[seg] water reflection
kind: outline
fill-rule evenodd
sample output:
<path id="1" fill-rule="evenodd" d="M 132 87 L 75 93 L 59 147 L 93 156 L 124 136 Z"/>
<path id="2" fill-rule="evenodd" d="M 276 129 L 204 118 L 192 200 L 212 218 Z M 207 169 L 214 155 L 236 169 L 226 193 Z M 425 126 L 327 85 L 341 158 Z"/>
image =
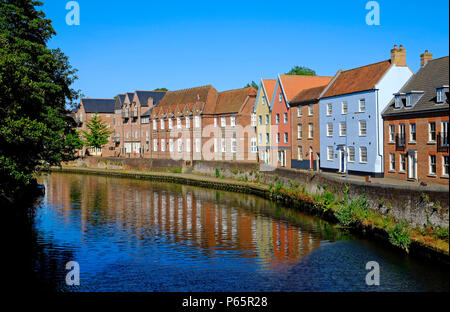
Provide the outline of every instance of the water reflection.
<path id="1" fill-rule="evenodd" d="M 365 283 L 365 262 L 378 261 L 383 268 L 383 285 L 375 290 L 448 290 L 448 270 L 444 275 L 439 270 L 394 254 L 365 241 L 357 240 L 323 221 L 280 206 L 255 196 L 139 180 L 59 173 L 39 178 L 46 188 L 46 196 L 37 208 L 34 220 L 39 253 L 35 257 L 34 270 L 57 289 L 64 291 L 294 291 L 372 291 Z M 80 263 L 81 285 L 75 288 L 65 286 L 65 264 L 69 261 L 76 261 Z"/>
<path id="2" fill-rule="evenodd" d="M 264 210 L 274 210 L 271 203 L 254 196 L 207 190 L 185 186 L 124 179 L 68 174 L 55 174 L 42 178 L 47 190 L 45 203 L 52 206 L 52 211 L 65 228 L 78 229 L 80 242 L 88 242 L 99 239 L 103 236 L 111 240 L 113 236 L 120 247 L 125 247 L 124 244 L 135 244 L 132 248 L 145 248 L 147 241 L 172 243 L 178 246 L 196 247 L 196 251 L 212 259 L 221 255 L 237 257 L 242 261 L 246 259 L 256 259 L 261 266 L 269 267 L 284 264 L 295 263 L 302 257 L 320 246 L 322 239 L 319 235 L 321 231 L 311 217 L 296 214 L 300 221 L 309 225 L 303 228 L 290 223 L 282 216 L 275 218 L 264 215 Z M 190 255 L 191 260 L 196 260 L 195 253 Z"/>

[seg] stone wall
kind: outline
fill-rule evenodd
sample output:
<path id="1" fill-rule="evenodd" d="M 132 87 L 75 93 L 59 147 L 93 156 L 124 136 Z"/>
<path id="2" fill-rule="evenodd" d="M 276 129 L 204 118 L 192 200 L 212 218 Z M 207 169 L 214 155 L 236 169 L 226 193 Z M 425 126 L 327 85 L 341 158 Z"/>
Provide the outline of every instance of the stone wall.
<path id="1" fill-rule="evenodd" d="M 182 173 L 191 173 L 199 175 L 205 175 L 222 178 L 231 178 L 241 181 L 256 182 L 267 185 L 276 184 L 282 182 L 286 187 L 294 183 L 303 187 L 311 194 L 322 192 L 325 188 L 338 196 L 342 196 L 347 189 L 350 199 L 364 195 L 371 205 L 371 209 L 378 211 L 384 214 L 390 214 L 397 219 L 406 220 L 417 226 L 426 226 L 428 222 L 445 227 L 449 227 L 449 192 L 427 186 L 423 187 L 385 185 L 355 181 L 345 181 L 323 173 L 299 171 L 291 169 L 280 168 L 270 171 L 262 171 L 259 164 L 254 163 L 215 161 L 197 161 L 189 162 L 164 159 L 130 159 L 89 157 L 72 164 L 78 167 L 84 167 L 104 169 L 121 169 L 144 170 L 160 172 L 168 171 L 169 168 L 175 169 L 182 168 Z"/>

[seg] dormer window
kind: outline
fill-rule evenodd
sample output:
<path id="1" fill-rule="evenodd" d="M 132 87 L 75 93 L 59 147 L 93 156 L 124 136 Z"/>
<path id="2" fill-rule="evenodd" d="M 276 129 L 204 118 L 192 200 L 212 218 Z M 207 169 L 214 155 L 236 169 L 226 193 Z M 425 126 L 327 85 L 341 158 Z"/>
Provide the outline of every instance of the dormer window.
<path id="1" fill-rule="evenodd" d="M 411 94 L 407 94 L 406 97 L 406 105 L 407 107 L 411 107 L 411 99 L 412 95 Z"/>
<path id="2" fill-rule="evenodd" d="M 442 88 L 438 88 L 437 91 L 437 103 L 443 103 L 444 101 L 444 89 Z"/>
<path id="3" fill-rule="evenodd" d="M 423 95 L 424 93 L 424 91 L 409 91 L 406 95 L 406 102 L 405 106 L 408 108 L 410 108 L 414 107 Z"/>
<path id="4" fill-rule="evenodd" d="M 395 96 L 394 100 L 394 106 L 397 110 L 398 109 L 402 108 L 403 104 L 403 101 L 405 97 L 405 94 L 403 93 L 398 93 L 393 95 Z"/>

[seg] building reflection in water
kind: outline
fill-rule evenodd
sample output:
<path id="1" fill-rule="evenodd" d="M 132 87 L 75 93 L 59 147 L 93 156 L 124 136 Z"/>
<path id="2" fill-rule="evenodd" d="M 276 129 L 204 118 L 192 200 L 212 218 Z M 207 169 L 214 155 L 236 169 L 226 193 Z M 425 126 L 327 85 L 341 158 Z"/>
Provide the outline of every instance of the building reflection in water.
<path id="1" fill-rule="evenodd" d="M 324 238 L 316 219 L 279 207 L 268 201 L 255 196 L 149 181 L 58 173 L 40 178 L 47 188 L 46 201 L 54 208 L 66 225 L 71 224 L 79 227 L 82 240 L 89 240 L 91 235 L 97 235 L 102 227 L 113 228 L 115 232 L 125 238 L 119 242 L 137 250 L 144 248 L 148 240 L 163 241 L 194 248 L 212 258 L 217 254 L 250 259 L 259 261 L 262 267 L 281 267 L 298 262 L 298 260 L 320 246 L 321 242 Z M 299 222 L 291 222 L 287 215 Z"/>

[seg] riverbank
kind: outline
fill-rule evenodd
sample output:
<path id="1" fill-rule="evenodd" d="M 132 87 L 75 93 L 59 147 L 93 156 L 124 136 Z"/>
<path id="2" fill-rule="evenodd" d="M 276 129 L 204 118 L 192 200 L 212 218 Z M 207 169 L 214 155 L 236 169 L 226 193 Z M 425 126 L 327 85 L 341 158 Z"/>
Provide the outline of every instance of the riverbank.
<path id="1" fill-rule="evenodd" d="M 215 175 L 216 177 L 191 173 L 182 173 L 174 168 L 173 172 L 156 172 L 137 170 L 115 169 L 97 169 L 66 166 L 61 168 L 55 168 L 51 170 L 60 172 L 92 174 L 119 177 L 123 177 L 175 183 L 237 192 L 257 195 L 267 199 L 276 201 L 324 219 L 332 223 L 338 223 L 355 233 L 387 243 L 410 254 L 442 263 L 449 264 L 448 228 L 439 234 L 432 228 L 414 228 L 401 220 L 397 220 L 388 214 L 384 214 L 370 210 L 362 197 L 351 201 L 345 193 L 340 196 L 335 196 L 325 188 L 320 194 L 309 194 L 304 187 L 297 183 L 287 186 L 280 182 L 276 184 L 272 183 L 268 185 L 246 181 L 240 181 Z"/>

